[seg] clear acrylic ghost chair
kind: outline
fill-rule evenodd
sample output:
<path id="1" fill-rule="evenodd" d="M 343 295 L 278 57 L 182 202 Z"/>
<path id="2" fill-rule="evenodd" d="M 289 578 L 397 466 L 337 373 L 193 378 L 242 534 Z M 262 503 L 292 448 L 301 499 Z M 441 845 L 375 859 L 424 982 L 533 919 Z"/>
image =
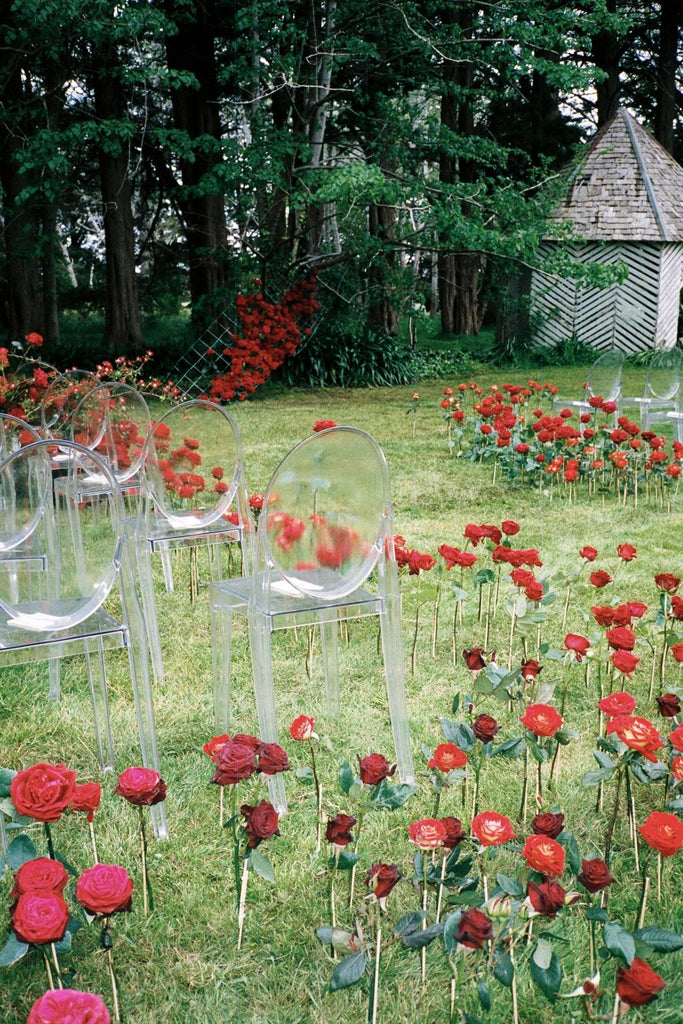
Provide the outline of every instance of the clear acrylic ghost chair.
<path id="1" fill-rule="evenodd" d="M 557 395 L 553 398 L 552 407 L 553 411 L 557 406 L 577 409 L 578 413 L 592 412 L 589 402 L 590 397 L 602 396 L 605 401 L 618 401 L 621 393 L 621 385 L 623 366 L 625 357 L 621 351 L 609 350 L 597 358 L 591 366 L 588 372 L 584 396 L 582 399 L 568 398 Z"/>
<path id="2" fill-rule="evenodd" d="M 10 569 L 46 573 L 48 566 L 48 558 L 47 553 L 49 542 L 43 531 L 36 530 L 27 537 L 24 543 L 0 554 L 4 569 Z M 0 462 L 27 444 L 35 443 L 41 439 L 37 431 L 23 420 L 7 414 L 0 414 Z M 4 488 L 0 508 L 2 519 L 2 534 L 0 534 L 0 544 L 13 536 L 16 531 L 16 512 L 17 494 L 8 488 Z M 51 520 L 51 509 L 47 507 L 45 521 L 48 525 Z"/>
<path id="3" fill-rule="evenodd" d="M 157 681 L 162 682 L 164 677 L 152 569 L 152 554 L 160 553 L 167 592 L 174 590 L 170 554 L 174 550 L 207 548 L 210 577 L 215 581 L 223 577 L 222 547 L 240 543 L 243 572 L 249 564 L 249 508 L 243 469 L 241 439 L 236 422 L 224 408 L 205 400 L 192 400 L 173 407 L 154 424 L 144 450 L 142 470 L 143 497 L 136 520 L 128 522 L 128 532 L 134 547 L 145 619 L 147 623 L 153 670 Z"/>
<path id="4" fill-rule="evenodd" d="M 641 425 L 644 430 L 649 430 L 654 422 L 667 422 L 667 412 L 680 412 L 681 390 L 681 373 L 683 361 L 681 348 L 655 351 L 649 361 L 643 396 L 622 399 L 622 405 L 635 405 L 640 409 Z"/>
<path id="5" fill-rule="evenodd" d="M 98 380 L 92 372 L 74 368 L 62 372 L 52 379 L 44 394 L 40 409 L 40 423 L 41 433 L 44 438 L 49 438 L 70 440 L 73 413 L 85 395 L 98 385 Z M 65 457 L 58 451 L 53 457 L 53 464 L 56 468 Z"/>
<path id="6" fill-rule="evenodd" d="M 261 738 L 274 743 L 278 737 L 275 703 L 271 640 L 274 630 L 309 624 L 320 625 L 328 709 L 331 718 L 339 715 L 338 625 L 341 620 L 379 615 L 390 716 L 399 774 L 404 782 L 414 778 L 406 702 L 397 569 L 394 556 L 392 509 L 388 468 L 381 449 L 367 433 L 351 427 L 336 427 L 313 435 L 296 446 L 277 468 L 268 486 L 258 524 L 254 574 L 246 578 L 226 580 L 212 586 L 213 632 L 219 673 L 215 681 L 218 726 L 227 729 L 229 720 L 231 627 L 233 613 L 247 616 L 257 712 Z M 271 799 L 280 810 L 287 808 L 282 775 L 270 779 Z M 376 568 L 377 591 L 371 591 L 362 585 Z"/>
<path id="7" fill-rule="evenodd" d="M 135 589 L 131 562 L 124 541 L 124 502 L 116 480 L 108 465 L 95 453 L 73 442 L 61 441 L 60 446 L 67 497 L 54 517 L 55 572 L 49 563 L 44 595 L 36 599 L 32 591 L 21 586 L 24 578 L 20 574 L 18 591 L 0 559 L 0 665 L 21 665 L 85 653 L 94 717 L 98 758 L 103 771 L 113 767 L 114 756 L 105 667 L 105 651 L 119 647 L 127 650 L 143 764 L 158 770 L 158 756 L 145 631 Z M 0 506 L 14 502 L 10 529 L 1 533 L 0 554 L 9 558 L 41 527 L 52 502 L 54 440 L 42 440 L 18 449 L 0 463 Z M 96 507 L 75 500 L 84 475 L 107 480 L 108 490 Z M 166 835 L 165 808 L 152 808 L 156 835 Z M 115 618 L 103 605 L 117 590 L 121 608 Z"/>

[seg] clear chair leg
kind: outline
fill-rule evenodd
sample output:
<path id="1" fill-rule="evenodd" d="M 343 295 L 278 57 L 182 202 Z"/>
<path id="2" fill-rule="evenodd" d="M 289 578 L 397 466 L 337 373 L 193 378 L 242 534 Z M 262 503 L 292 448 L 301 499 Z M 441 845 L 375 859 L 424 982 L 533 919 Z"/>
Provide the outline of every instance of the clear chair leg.
<path id="1" fill-rule="evenodd" d="M 324 676 L 326 692 L 328 716 L 333 719 L 338 718 L 340 711 L 339 688 L 338 653 L 338 622 L 320 619 L 320 629 Z"/>
<path id="2" fill-rule="evenodd" d="M 230 707 L 232 615 L 228 610 L 216 605 L 212 605 L 211 610 L 213 676 L 214 694 L 214 707 L 217 735 L 228 733 L 230 726 Z"/>
<path id="3" fill-rule="evenodd" d="M 155 597 L 151 554 L 148 543 L 142 537 L 135 549 L 136 566 L 142 600 L 142 609 L 145 629 L 151 660 L 154 677 L 158 684 L 163 684 L 164 680 L 163 660 L 161 646 Z M 164 556 L 170 553 L 162 550 L 162 565 Z"/>
<path id="4" fill-rule="evenodd" d="M 172 593 L 174 590 L 174 583 L 171 556 L 171 552 L 166 549 L 162 549 L 160 552 L 165 588 L 167 593 Z"/>
<path id="5" fill-rule="evenodd" d="M 414 784 L 415 775 L 410 736 L 405 687 L 405 680 L 399 616 L 397 599 L 388 598 L 380 615 L 381 633 L 389 709 L 399 776 L 402 782 Z"/>
<path id="6" fill-rule="evenodd" d="M 60 701 L 61 693 L 60 673 L 61 663 L 59 658 L 53 658 L 48 661 L 49 685 L 49 700 L 56 703 Z"/>
<path id="7" fill-rule="evenodd" d="M 275 704 L 272 666 L 271 633 L 269 621 L 250 607 L 248 618 L 250 643 L 255 694 L 255 698 L 260 738 L 266 742 L 278 742 L 278 733 Z M 271 802 L 280 815 L 287 812 L 287 804 L 284 781 L 282 774 L 269 777 L 269 790 Z"/>
<path id="8" fill-rule="evenodd" d="M 109 710 L 108 691 L 104 658 L 103 642 L 100 637 L 97 641 L 98 647 L 96 652 L 86 652 L 86 658 L 88 678 L 91 699 L 93 710 L 98 757 L 102 772 L 113 770 L 114 760 L 113 740 Z"/>

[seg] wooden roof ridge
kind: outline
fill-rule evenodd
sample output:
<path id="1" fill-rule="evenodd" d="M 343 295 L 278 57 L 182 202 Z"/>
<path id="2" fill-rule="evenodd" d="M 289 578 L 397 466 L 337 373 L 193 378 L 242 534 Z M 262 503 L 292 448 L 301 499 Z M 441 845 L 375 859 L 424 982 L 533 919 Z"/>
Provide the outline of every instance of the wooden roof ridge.
<path id="1" fill-rule="evenodd" d="M 553 237 L 560 226 L 572 224 L 575 235 L 590 241 L 683 242 L 683 169 L 657 140 L 625 108 L 619 108 L 613 118 L 602 127 L 572 169 L 564 199 L 549 217 L 546 237 Z"/>

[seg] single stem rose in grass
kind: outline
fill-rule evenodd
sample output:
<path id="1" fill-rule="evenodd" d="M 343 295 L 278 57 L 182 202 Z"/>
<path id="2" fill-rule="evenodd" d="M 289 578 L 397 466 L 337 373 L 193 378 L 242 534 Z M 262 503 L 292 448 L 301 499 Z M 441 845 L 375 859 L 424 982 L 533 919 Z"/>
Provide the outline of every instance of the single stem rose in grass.
<path id="1" fill-rule="evenodd" d="M 152 806 L 164 800 L 166 796 L 166 785 L 159 773 L 151 769 L 140 767 L 130 767 L 119 776 L 114 792 L 139 809 L 139 828 L 143 889 L 143 908 L 145 916 L 149 913 L 151 894 L 147 869 L 147 843 L 145 829 L 143 807 Z"/>
<path id="2" fill-rule="evenodd" d="M 321 843 L 322 815 L 322 788 L 318 776 L 313 741 L 319 739 L 314 730 L 315 726 L 315 719 L 305 715 L 301 715 L 294 719 L 289 728 L 290 736 L 298 742 L 308 742 L 311 760 L 311 768 L 315 789 L 316 811 L 316 853 L 320 853 Z"/>

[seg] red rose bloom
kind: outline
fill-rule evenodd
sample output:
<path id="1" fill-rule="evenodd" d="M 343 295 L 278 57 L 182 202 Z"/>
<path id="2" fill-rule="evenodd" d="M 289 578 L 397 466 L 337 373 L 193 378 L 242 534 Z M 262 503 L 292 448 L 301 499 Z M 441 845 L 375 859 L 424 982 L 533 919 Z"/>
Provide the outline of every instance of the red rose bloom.
<path id="1" fill-rule="evenodd" d="M 228 742 L 230 738 L 228 734 L 222 734 L 217 736 L 212 737 L 208 742 L 203 745 L 203 752 L 215 763 L 217 760 L 218 751 Z"/>
<path id="2" fill-rule="evenodd" d="M 627 746 L 641 753 L 645 758 L 654 763 L 658 760 L 655 751 L 663 746 L 664 742 L 656 729 L 648 719 L 624 715 L 619 715 L 607 723 L 606 730 L 607 734 L 614 733 Z"/>
<path id="3" fill-rule="evenodd" d="M 445 828 L 441 821 L 434 819 L 423 819 L 411 824 L 408 829 L 410 841 L 417 845 L 420 850 L 425 851 L 429 851 L 444 845 L 447 833 Z"/>
<path id="4" fill-rule="evenodd" d="M 609 645 L 612 649 L 617 650 L 632 651 L 635 645 L 636 637 L 632 630 L 626 626 L 619 626 L 607 630 L 605 635 Z"/>
<path id="5" fill-rule="evenodd" d="M 555 840 L 563 829 L 564 817 L 563 813 L 555 813 L 547 812 L 538 814 L 532 819 L 531 827 L 534 834 L 539 835 L 544 835 Z"/>
<path id="6" fill-rule="evenodd" d="M 166 785 L 157 771 L 143 767 L 130 767 L 119 776 L 114 792 L 127 800 L 133 805 L 146 806 L 152 806 L 164 800 L 166 795 Z"/>
<path id="7" fill-rule="evenodd" d="M 675 644 L 670 648 L 672 656 L 677 663 L 683 663 L 683 641 Z"/>
<path id="8" fill-rule="evenodd" d="M 673 757 L 670 766 L 672 775 L 677 782 L 683 781 L 683 757 L 679 755 Z"/>
<path id="9" fill-rule="evenodd" d="M 629 601 L 626 606 L 630 615 L 634 618 L 641 618 L 649 606 L 642 602 L 634 601 Z M 620 609 L 623 606 L 619 606 Z"/>
<path id="10" fill-rule="evenodd" d="M 467 762 L 467 757 L 466 753 L 452 743 L 443 743 L 436 747 L 433 756 L 429 759 L 428 766 L 431 768 L 436 768 L 442 772 L 446 773 L 465 766 Z"/>
<path id="11" fill-rule="evenodd" d="M 564 868 L 565 852 L 560 843 L 546 835 L 535 834 L 526 838 L 524 847 L 520 853 L 525 858 L 528 867 L 547 876 L 556 877 L 562 874 Z"/>
<path id="12" fill-rule="evenodd" d="M 656 698 L 660 714 L 666 718 L 673 718 L 681 711 L 681 703 L 678 695 L 667 693 Z"/>
<path id="13" fill-rule="evenodd" d="M 315 422 L 313 426 L 313 432 L 319 432 L 336 427 L 338 425 L 334 420 L 329 419 L 325 420 L 320 420 Z"/>
<path id="14" fill-rule="evenodd" d="M 615 611 L 611 606 L 592 606 L 591 610 L 598 625 L 606 627 L 614 625 Z"/>
<path id="15" fill-rule="evenodd" d="M 374 900 L 380 901 L 384 905 L 386 899 L 401 877 L 397 866 L 380 863 L 376 863 L 371 866 L 366 875 L 365 882 L 368 887 L 371 891 Z"/>
<path id="16" fill-rule="evenodd" d="M 599 552 L 594 547 L 588 546 L 584 546 L 579 552 L 580 557 L 584 558 L 587 562 L 593 562 L 596 558 Z"/>
<path id="17" fill-rule="evenodd" d="M 464 650 L 462 653 L 463 658 L 468 669 L 474 671 L 478 671 L 486 667 L 486 662 L 482 656 L 484 652 L 483 648 L 472 648 L 474 649 Z"/>
<path id="18" fill-rule="evenodd" d="M 629 715 L 636 708 L 636 700 L 632 695 L 625 691 L 619 691 L 605 697 L 600 700 L 598 705 L 600 710 L 607 715 L 613 717 L 621 715 Z"/>
<path id="19" fill-rule="evenodd" d="M 603 588 L 613 580 L 610 574 L 603 570 L 596 570 L 589 575 L 590 583 L 597 588 Z"/>
<path id="20" fill-rule="evenodd" d="M 617 671 L 621 672 L 626 678 L 630 680 L 640 660 L 641 659 L 626 650 L 617 650 L 611 654 L 610 659 Z"/>
<path id="21" fill-rule="evenodd" d="M 363 758 L 358 757 L 360 778 L 362 783 L 372 786 L 376 786 L 386 778 L 393 776 L 396 770 L 396 764 L 390 766 L 386 758 L 380 754 L 370 754 Z"/>
<path id="22" fill-rule="evenodd" d="M 510 573 L 510 577 L 515 585 L 515 586 L 523 588 L 534 582 L 535 582 L 535 576 L 530 570 L 521 568 L 515 568 Z"/>
<path id="23" fill-rule="evenodd" d="M 290 726 L 289 731 L 292 738 L 298 741 L 307 741 L 314 735 L 315 719 L 305 715 L 301 715 L 294 719 Z"/>
<path id="24" fill-rule="evenodd" d="M 76 785 L 74 797 L 69 805 L 69 809 L 86 813 L 88 822 L 92 822 L 94 818 L 94 814 L 98 810 L 101 799 L 102 791 L 100 784 L 94 781 L 80 785 Z"/>
<path id="25" fill-rule="evenodd" d="M 258 749 L 258 771 L 262 774 L 268 776 L 272 776 L 290 769 L 287 752 L 276 743 L 261 743 Z"/>
<path id="26" fill-rule="evenodd" d="M 248 845 L 250 849 L 257 847 L 261 841 L 265 840 L 275 835 L 280 835 L 279 828 L 279 814 L 269 801 L 262 800 L 258 805 L 252 806 L 245 804 L 241 806 L 240 812 L 245 819 L 244 829 L 249 839 Z"/>
<path id="27" fill-rule="evenodd" d="M 617 555 L 623 560 L 629 562 L 635 558 L 636 558 L 637 554 L 636 548 L 632 545 L 628 543 L 622 543 L 617 546 Z"/>
<path id="28" fill-rule="evenodd" d="M 42 891 L 38 892 L 28 892 L 19 896 L 12 913 L 11 926 L 18 940 L 26 943 L 40 945 L 60 941 L 65 934 L 69 919 L 69 910 L 62 894 L 54 891 Z"/>
<path id="29" fill-rule="evenodd" d="M 526 680 L 530 680 L 535 679 L 542 670 L 542 667 L 538 661 L 534 659 L 524 659 L 521 664 L 521 671 L 522 677 Z"/>
<path id="30" fill-rule="evenodd" d="M 465 568 L 470 568 L 478 561 L 478 557 L 471 552 L 463 551 L 445 544 L 442 544 L 438 549 L 438 553 L 442 556 L 446 563 L 446 569 L 449 570 L 455 565 Z"/>
<path id="31" fill-rule="evenodd" d="M 674 748 L 683 752 L 683 723 L 669 733 L 669 741 Z"/>
<path id="32" fill-rule="evenodd" d="M 577 879 L 589 892 L 594 893 L 600 891 L 615 881 L 614 877 L 610 873 L 608 866 L 601 858 L 582 859 L 581 870 L 577 875 Z"/>
<path id="33" fill-rule="evenodd" d="M 219 785 L 231 785 L 251 777 L 257 771 L 256 760 L 256 748 L 250 745 L 239 743 L 234 738 L 221 747 L 217 754 L 216 771 L 211 781 Z"/>
<path id="34" fill-rule="evenodd" d="M 577 662 L 581 662 L 583 658 L 587 653 L 590 648 L 590 641 L 582 635 L 570 633 L 565 636 L 564 645 L 567 650 L 574 652 Z"/>
<path id="35" fill-rule="evenodd" d="M 352 841 L 353 837 L 350 831 L 356 823 L 356 818 L 345 814 L 337 814 L 336 817 L 328 821 L 326 828 L 326 839 L 338 849 L 342 848 Z"/>
<path id="36" fill-rule="evenodd" d="M 87 912 L 95 916 L 106 917 L 114 913 L 131 910 L 133 883 L 125 869 L 119 866 L 99 863 L 81 873 L 76 886 L 76 897 Z"/>
<path id="37" fill-rule="evenodd" d="M 552 737 L 561 728 L 564 720 L 557 710 L 550 705 L 542 704 L 534 704 L 528 706 L 524 715 L 520 719 L 521 723 L 531 732 L 538 737 Z"/>
<path id="38" fill-rule="evenodd" d="M 657 851 L 664 857 L 670 857 L 677 853 L 683 844 L 683 822 L 673 814 L 665 812 L 654 811 L 649 814 L 645 822 L 637 828 L 649 846 Z"/>
<path id="39" fill-rule="evenodd" d="M 681 581 L 679 577 L 669 573 L 660 573 L 655 575 L 654 580 L 658 588 L 670 594 L 675 593 L 679 586 Z"/>
<path id="40" fill-rule="evenodd" d="M 462 912 L 458 925 L 456 940 L 462 946 L 472 949 L 482 949 L 485 943 L 493 937 L 493 923 L 487 915 L 477 908 L 473 908 Z"/>
<path id="41" fill-rule="evenodd" d="M 20 895 L 30 892 L 48 891 L 57 892 L 62 892 L 68 881 L 68 873 L 61 862 L 48 858 L 35 858 L 24 863 L 17 871 L 14 878 L 14 894 Z"/>
<path id="42" fill-rule="evenodd" d="M 548 880 L 539 885 L 533 881 L 529 881 L 527 892 L 530 904 L 534 911 L 538 914 L 553 918 L 565 906 L 565 890 L 559 883 Z"/>
<path id="43" fill-rule="evenodd" d="M 27 343 L 35 347 L 41 347 L 43 343 L 43 337 L 37 332 L 31 332 L 24 337 Z"/>
<path id="44" fill-rule="evenodd" d="M 683 598 L 675 596 L 671 596 L 671 611 L 674 618 L 678 621 L 683 621 Z"/>
<path id="45" fill-rule="evenodd" d="M 73 771 L 66 769 L 64 764 L 53 765 L 48 763 L 40 762 L 31 767 L 17 773 L 10 783 L 10 795 L 14 806 L 19 814 L 34 818 L 36 820 L 50 823 L 58 821 L 74 797 L 76 786 L 76 777 Z"/>
<path id="46" fill-rule="evenodd" d="M 634 957 L 629 967 L 622 966 L 617 971 L 617 981 L 616 990 L 620 1000 L 628 1006 L 640 1006 L 648 1003 L 655 999 L 665 986 L 662 977 L 652 970 L 647 963 L 638 957 Z"/>
<path id="47" fill-rule="evenodd" d="M 520 524 L 514 521 L 510 520 L 504 520 L 501 525 L 502 532 L 507 536 L 513 536 L 517 534 L 520 530 Z"/>
<path id="48" fill-rule="evenodd" d="M 69 989 L 59 989 L 48 991 L 34 1003 L 30 1011 L 26 1024 L 110 1024 L 111 1020 L 108 1010 L 99 996 L 92 993 Z"/>
<path id="49" fill-rule="evenodd" d="M 472 820 L 471 827 L 472 834 L 485 846 L 493 846 L 500 845 L 516 837 L 510 819 L 503 815 L 492 811 L 485 811 L 480 813 Z"/>
<path id="50" fill-rule="evenodd" d="M 500 726 L 492 716 L 485 714 L 480 714 L 473 722 L 472 727 L 475 737 L 485 744 L 492 741 L 494 737 L 500 730 Z"/>
<path id="51" fill-rule="evenodd" d="M 443 842 L 444 849 L 451 850 L 466 838 L 465 837 L 460 819 L 453 817 L 444 817 L 439 821 L 446 833 L 446 837 Z"/>

